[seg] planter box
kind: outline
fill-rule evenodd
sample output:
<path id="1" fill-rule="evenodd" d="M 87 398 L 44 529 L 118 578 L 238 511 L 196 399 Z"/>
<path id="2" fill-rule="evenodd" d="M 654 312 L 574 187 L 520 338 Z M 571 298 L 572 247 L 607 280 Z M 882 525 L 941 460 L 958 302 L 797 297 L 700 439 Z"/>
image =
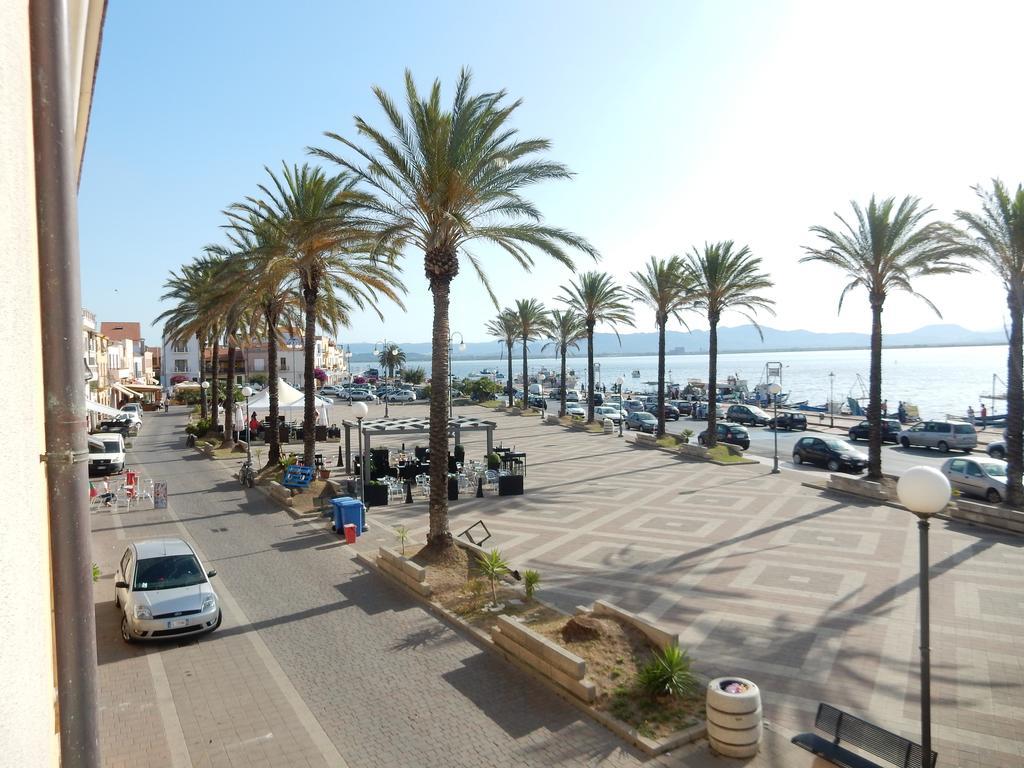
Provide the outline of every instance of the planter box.
<path id="1" fill-rule="evenodd" d="M 708 457 L 708 452 L 706 448 L 702 446 L 694 444 L 681 444 L 677 446 L 678 450 L 681 455 L 693 458 L 706 460 Z"/>
<path id="2" fill-rule="evenodd" d="M 427 582 L 427 569 L 413 563 L 397 552 L 381 547 L 377 558 L 376 563 L 381 570 L 407 587 L 428 598 L 432 593 L 432 589 Z"/>
<path id="3" fill-rule="evenodd" d="M 290 490 L 286 488 L 276 481 L 271 481 L 269 484 L 270 492 L 271 496 L 288 507 L 292 507 L 294 503 L 291 494 Z"/>
<path id="4" fill-rule="evenodd" d="M 498 496 L 524 495 L 524 477 L 521 475 L 500 475 L 498 483 Z"/>
<path id="5" fill-rule="evenodd" d="M 635 442 L 640 445 L 651 446 L 657 446 L 657 439 L 655 435 L 642 432 L 635 432 Z"/>
<path id="6" fill-rule="evenodd" d="M 364 500 L 366 507 L 383 506 L 388 505 L 388 487 L 385 485 L 375 485 L 367 483 L 364 490 Z"/>
<path id="7" fill-rule="evenodd" d="M 880 483 L 840 474 L 831 474 L 827 489 L 851 494 L 876 501 L 887 501 L 889 496 Z"/>
<path id="8" fill-rule="evenodd" d="M 552 424 L 559 424 L 559 416 L 555 413 L 548 413 L 550 414 L 545 414 L 544 419 L 545 423 Z"/>
<path id="9" fill-rule="evenodd" d="M 948 512 L 951 518 L 972 523 L 977 523 L 1013 533 L 1024 534 L 1024 513 L 1016 510 L 960 498 L 956 501 L 956 505 L 949 508 Z"/>
<path id="10" fill-rule="evenodd" d="M 495 645 L 517 660 L 554 682 L 575 697 L 588 704 L 595 703 L 597 696 L 596 686 L 586 678 L 586 661 L 563 648 L 552 641 L 505 615 L 497 617 L 497 624 L 491 628 L 491 637 Z"/>
<path id="11" fill-rule="evenodd" d="M 679 645 L 679 635 L 665 630 L 635 614 L 621 608 L 604 600 L 595 600 L 591 611 L 594 616 L 612 616 L 633 626 L 643 633 L 652 644 L 663 650 L 672 645 Z"/>

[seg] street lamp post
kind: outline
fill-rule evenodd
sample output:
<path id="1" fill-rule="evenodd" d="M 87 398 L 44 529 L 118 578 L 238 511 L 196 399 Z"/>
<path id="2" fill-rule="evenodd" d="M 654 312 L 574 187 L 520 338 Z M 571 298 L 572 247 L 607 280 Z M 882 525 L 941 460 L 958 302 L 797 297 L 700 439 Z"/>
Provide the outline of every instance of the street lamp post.
<path id="1" fill-rule="evenodd" d="M 377 342 L 382 345 L 381 347 L 381 351 L 393 351 L 397 348 L 393 345 L 389 346 L 386 339 L 381 342 Z M 385 418 L 388 418 L 389 414 L 389 408 L 390 394 L 386 394 L 384 398 L 385 406 Z M 378 354 L 377 344 L 375 344 L 373 350 L 374 355 Z"/>
<path id="2" fill-rule="evenodd" d="M 772 397 L 773 405 L 773 435 L 774 441 L 773 464 L 772 473 L 777 474 L 780 472 L 778 458 L 778 434 L 779 428 L 777 419 L 778 415 L 777 407 L 779 394 L 783 388 L 777 383 L 773 383 L 767 388 Z"/>
<path id="3" fill-rule="evenodd" d="M 947 507 L 950 497 L 950 485 L 946 477 L 934 467 L 916 466 L 905 472 L 900 478 L 897 485 L 897 494 L 902 504 L 918 518 L 919 542 L 920 638 L 922 768 L 931 768 L 931 724 L 930 661 L 929 571 L 928 544 L 929 518 Z"/>
<path id="4" fill-rule="evenodd" d="M 620 412 L 619 417 L 619 438 L 623 437 L 623 427 L 622 390 L 625 380 L 621 375 L 616 379 L 619 395 L 619 401 L 620 405 L 619 408 Z"/>
<path id="5" fill-rule="evenodd" d="M 453 418 L 452 384 L 453 380 L 451 365 L 451 361 L 453 338 L 456 334 L 460 338 L 459 351 L 466 351 L 466 346 L 463 336 L 459 331 L 449 333 L 447 350 L 448 354 L 448 374 L 447 378 L 449 409 L 449 418 Z"/>
<path id="6" fill-rule="evenodd" d="M 210 389 L 210 382 L 204 380 L 201 384 L 201 393 L 202 397 L 203 409 L 209 417 L 209 411 L 207 391 Z"/>
<path id="7" fill-rule="evenodd" d="M 352 387 L 353 377 L 351 367 L 351 362 L 352 354 L 350 345 L 346 345 L 346 350 L 344 354 L 346 365 L 346 370 L 348 382 L 348 397 L 350 408 L 352 405 Z"/>
<path id="8" fill-rule="evenodd" d="M 834 407 L 833 403 L 834 399 L 834 381 L 835 375 L 834 371 L 829 373 L 830 383 L 830 392 L 828 408 L 830 416 L 830 428 L 834 428 Z"/>
<path id="9" fill-rule="evenodd" d="M 250 425 L 249 403 L 249 399 L 253 393 L 251 386 L 246 386 L 242 388 L 241 392 L 246 402 L 246 420 L 245 424 L 246 436 L 246 446 L 247 460 L 251 465 L 251 441 L 252 437 Z"/>
<path id="10" fill-rule="evenodd" d="M 363 448 L 363 430 L 362 425 L 363 419 L 368 415 L 368 406 L 361 401 L 354 404 L 353 409 L 357 420 L 358 438 L 358 445 L 360 460 L 359 484 L 360 492 L 360 500 L 365 504 L 365 487 L 366 459 Z"/>

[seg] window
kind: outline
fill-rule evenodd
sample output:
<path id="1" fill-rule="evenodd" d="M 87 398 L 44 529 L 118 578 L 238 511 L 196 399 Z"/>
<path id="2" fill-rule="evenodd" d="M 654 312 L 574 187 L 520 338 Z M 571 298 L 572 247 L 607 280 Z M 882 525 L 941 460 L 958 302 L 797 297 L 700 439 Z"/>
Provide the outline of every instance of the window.
<path id="1" fill-rule="evenodd" d="M 973 477 L 982 477 L 983 475 L 982 471 L 977 465 L 973 463 L 969 463 L 967 466 L 967 475 Z"/>
<path id="2" fill-rule="evenodd" d="M 957 472 L 964 472 L 966 465 L 966 461 L 962 459 L 956 459 L 951 463 L 950 467 L 950 471 Z"/>
<path id="3" fill-rule="evenodd" d="M 172 351 L 176 353 L 188 353 L 187 342 L 175 342 L 172 346 Z"/>
<path id="4" fill-rule="evenodd" d="M 177 373 L 184 373 L 188 371 L 188 359 L 174 359 L 174 371 Z"/>
<path id="5" fill-rule="evenodd" d="M 122 577 L 127 581 L 127 573 L 130 562 L 131 554 L 131 550 L 129 549 L 125 551 L 125 552 L 121 560 L 121 569 Z"/>
<path id="6" fill-rule="evenodd" d="M 283 372 L 288 370 L 287 365 L 287 358 L 285 357 L 281 357 L 280 360 L 280 368 Z"/>
<path id="7" fill-rule="evenodd" d="M 251 361 L 254 372 L 261 372 L 265 371 L 266 367 L 266 360 L 263 358 L 253 358 Z"/>

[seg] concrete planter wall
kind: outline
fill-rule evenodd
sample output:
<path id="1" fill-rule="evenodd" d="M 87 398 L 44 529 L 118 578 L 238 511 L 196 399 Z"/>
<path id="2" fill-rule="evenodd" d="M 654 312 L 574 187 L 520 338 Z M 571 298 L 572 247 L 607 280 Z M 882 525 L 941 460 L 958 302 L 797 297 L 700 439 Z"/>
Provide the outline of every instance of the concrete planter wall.
<path id="1" fill-rule="evenodd" d="M 590 611 L 595 617 L 608 616 L 613 617 L 634 627 L 644 634 L 653 645 L 664 651 L 668 647 L 672 645 L 679 645 L 679 635 L 668 631 L 646 620 L 635 614 L 603 600 L 596 600 Z"/>
<path id="2" fill-rule="evenodd" d="M 432 589 L 427 582 L 427 569 L 412 562 L 400 554 L 384 547 L 380 547 L 376 563 L 381 570 L 407 587 L 425 597 L 429 597 L 432 593 Z"/>
<path id="3" fill-rule="evenodd" d="M 588 704 L 595 702 L 597 697 L 597 687 L 586 678 L 586 661 L 563 648 L 552 641 L 505 615 L 497 617 L 497 624 L 491 628 L 491 637 L 495 645 L 517 660 L 555 683 L 575 697 Z"/>
<path id="4" fill-rule="evenodd" d="M 876 501 L 885 501 L 889 499 L 888 494 L 880 483 L 846 475 L 831 474 L 827 489 L 852 494 Z"/>
<path id="5" fill-rule="evenodd" d="M 678 450 L 681 455 L 693 458 L 705 460 L 708 458 L 708 452 L 705 447 L 695 444 L 681 444 L 677 446 Z"/>
<path id="6" fill-rule="evenodd" d="M 634 436 L 634 440 L 638 445 L 653 446 L 657 446 L 657 439 L 655 435 L 642 432 L 636 432 Z"/>
<path id="7" fill-rule="evenodd" d="M 273 498 L 287 506 L 292 507 L 294 503 L 290 490 L 286 488 L 276 481 L 271 481 L 269 484 L 270 493 Z"/>
<path id="8" fill-rule="evenodd" d="M 956 505 L 949 508 L 948 513 L 952 519 L 981 524 L 1018 534 L 1024 534 L 1024 513 L 1010 509 L 961 498 L 957 500 Z"/>

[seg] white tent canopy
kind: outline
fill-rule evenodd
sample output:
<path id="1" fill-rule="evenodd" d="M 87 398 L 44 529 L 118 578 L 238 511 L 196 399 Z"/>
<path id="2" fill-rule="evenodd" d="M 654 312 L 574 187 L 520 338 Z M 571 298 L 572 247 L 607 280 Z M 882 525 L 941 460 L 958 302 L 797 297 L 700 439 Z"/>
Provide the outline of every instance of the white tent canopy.
<path id="1" fill-rule="evenodd" d="M 97 402 L 88 398 L 86 400 L 86 406 L 89 411 L 92 411 L 102 415 L 113 416 L 117 416 L 121 414 L 121 412 L 115 409 Z"/>
<path id="2" fill-rule="evenodd" d="M 304 410 L 304 393 L 295 388 L 279 377 L 278 382 L 278 401 L 280 414 L 290 418 L 301 418 Z M 270 405 L 270 391 L 268 386 L 264 389 L 250 397 L 248 406 L 250 415 L 255 411 L 261 420 L 269 415 Z M 314 396 L 315 407 L 321 417 L 319 423 L 325 425 L 329 424 L 328 408 L 330 401 L 318 396 Z"/>

